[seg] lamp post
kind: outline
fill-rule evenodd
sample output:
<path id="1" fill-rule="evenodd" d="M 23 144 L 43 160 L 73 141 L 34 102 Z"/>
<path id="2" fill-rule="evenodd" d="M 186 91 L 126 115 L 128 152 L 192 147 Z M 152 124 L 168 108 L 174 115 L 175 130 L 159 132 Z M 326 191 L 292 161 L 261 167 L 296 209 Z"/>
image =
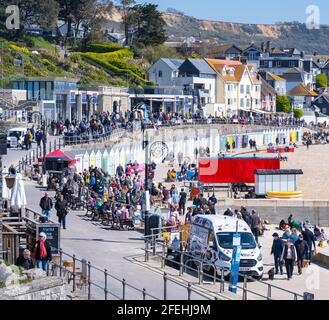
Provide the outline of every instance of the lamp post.
<path id="1" fill-rule="evenodd" d="M 144 219 L 144 235 L 147 236 L 149 235 L 149 191 L 149 179 L 148 175 L 149 161 L 149 153 L 148 146 L 149 142 L 148 138 L 148 134 L 147 130 L 143 130 L 143 142 L 142 146 L 144 151 L 145 151 L 145 185 L 144 183 L 145 188 L 143 205 Z"/>

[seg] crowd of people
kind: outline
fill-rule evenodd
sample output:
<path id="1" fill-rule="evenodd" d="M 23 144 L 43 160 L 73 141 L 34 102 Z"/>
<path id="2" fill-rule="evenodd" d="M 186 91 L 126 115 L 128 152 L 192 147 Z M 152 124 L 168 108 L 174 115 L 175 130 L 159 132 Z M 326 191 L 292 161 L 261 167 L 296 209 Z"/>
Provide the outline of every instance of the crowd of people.
<path id="1" fill-rule="evenodd" d="M 290 215 L 287 221 L 282 220 L 279 225 L 279 229 L 284 232 L 281 238 L 276 231 L 273 235 L 273 241 L 271 253 L 274 257 L 275 269 L 274 267 L 275 275 L 279 273 L 283 274 L 283 264 L 285 264 L 288 280 L 292 279 L 295 265 L 297 264 L 298 270 L 298 274 L 301 275 L 303 269 L 308 267 L 312 262 L 312 257 L 317 251 L 317 241 L 319 247 L 322 247 L 329 239 L 324 229 L 319 229 L 316 225 L 312 225 L 309 221 L 302 222 L 295 219 L 293 215 Z"/>

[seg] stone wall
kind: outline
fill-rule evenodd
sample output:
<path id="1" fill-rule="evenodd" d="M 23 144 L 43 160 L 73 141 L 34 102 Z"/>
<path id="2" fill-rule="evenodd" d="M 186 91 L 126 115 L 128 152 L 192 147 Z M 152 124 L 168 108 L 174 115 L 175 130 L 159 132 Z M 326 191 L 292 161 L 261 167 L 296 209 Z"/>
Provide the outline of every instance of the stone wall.
<path id="1" fill-rule="evenodd" d="M 0 289 L 0 300 L 62 300 L 66 300 L 65 284 L 62 278 L 52 277 L 45 277 L 47 278 L 39 279 L 35 280 L 30 283 L 23 285 L 14 285 L 4 288 Z"/>
<path id="2" fill-rule="evenodd" d="M 282 219 L 287 220 L 290 214 L 294 214 L 295 218 L 301 221 L 309 220 L 313 224 L 319 225 L 321 227 L 329 227 L 329 201 L 309 200 L 281 200 L 259 199 L 238 200 L 230 199 L 225 200 L 220 200 L 217 205 L 217 211 L 222 213 L 229 207 L 233 209 L 240 209 L 242 205 L 250 210 L 255 209 L 260 215 L 262 219 L 268 219 L 271 224 L 279 224 Z"/>

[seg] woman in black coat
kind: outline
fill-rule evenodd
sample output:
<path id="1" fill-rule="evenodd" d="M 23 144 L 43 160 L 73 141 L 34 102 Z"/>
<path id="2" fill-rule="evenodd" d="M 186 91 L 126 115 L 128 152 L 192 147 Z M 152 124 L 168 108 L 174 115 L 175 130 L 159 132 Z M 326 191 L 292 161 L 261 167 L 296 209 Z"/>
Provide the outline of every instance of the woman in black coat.
<path id="1" fill-rule="evenodd" d="M 58 221 L 60 225 L 63 225 L 63 229 L 66 229 L 66 216 L 68 212 L 67 211 L 67 205 L 63 195 L 60 195 L 59 199 L 57 200 L 55 204 L 55 208 L 57 212 Z"/>

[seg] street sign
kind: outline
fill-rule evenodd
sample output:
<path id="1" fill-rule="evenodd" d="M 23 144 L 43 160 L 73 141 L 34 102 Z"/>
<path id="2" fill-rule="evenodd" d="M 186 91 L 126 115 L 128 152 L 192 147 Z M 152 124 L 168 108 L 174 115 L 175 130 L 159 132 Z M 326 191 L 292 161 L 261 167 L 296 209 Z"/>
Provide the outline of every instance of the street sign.
<path id="1" fill-rule="evenodd" d="M 233 235 L 233 252 L 231 266 L 231 283 L 229 289 L 229 291 L 236 294 L 237 292 L 237 287 L 239 275 L 240 266 L 241 250 L 241 234 L 237 233 Z"/>

